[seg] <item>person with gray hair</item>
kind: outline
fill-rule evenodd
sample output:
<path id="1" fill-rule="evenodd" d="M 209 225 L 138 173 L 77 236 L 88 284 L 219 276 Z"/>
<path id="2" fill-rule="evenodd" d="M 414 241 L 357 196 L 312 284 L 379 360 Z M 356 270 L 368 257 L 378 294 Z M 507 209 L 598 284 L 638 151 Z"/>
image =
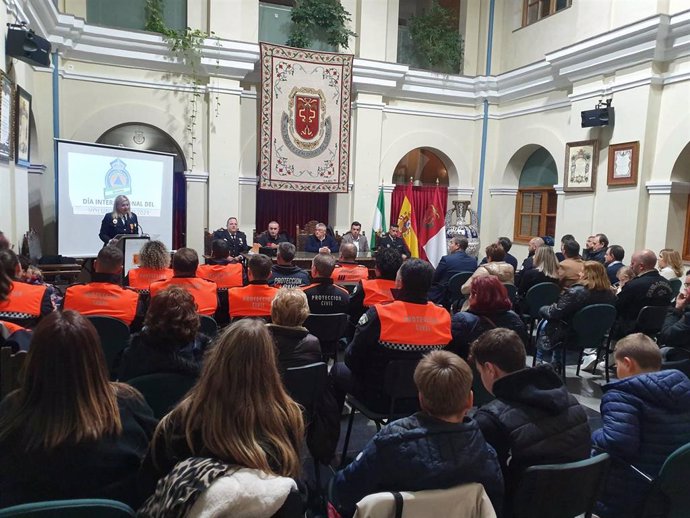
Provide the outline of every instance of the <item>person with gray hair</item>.
<path id="1" fill-rule="evenodd" d="M 468 241 L 465 237 L 455 236 L 449 240 L 448 245 L 449 254 L 442 257 L 436 269 L 434 274 L 432 287 L 429 292 L 429 299 L 436 303 L 446 305 L 447 301 L 447 287 L 452 276 L 462 272 L 474 272 L 477 268 L 477 259 L 465 253 L 468 246 Z"/>
<path id="2" fill-rule="evenodd" d="M 334 253 L 338 252 L 338 244 L 332 236 L 327 234 L 327 226 L 323 223 L 318 223 L 315 228 L 314 234 L 309 236 L 305 245 L 305 251 L 315 253 Z"/>

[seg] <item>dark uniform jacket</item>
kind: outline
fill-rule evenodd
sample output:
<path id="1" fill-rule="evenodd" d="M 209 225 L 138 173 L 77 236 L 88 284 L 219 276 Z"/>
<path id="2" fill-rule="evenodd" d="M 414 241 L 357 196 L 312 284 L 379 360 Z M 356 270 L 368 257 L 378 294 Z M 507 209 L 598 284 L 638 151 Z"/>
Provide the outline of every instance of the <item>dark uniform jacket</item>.
<path id="1" fill-rule="evenodd" d="M 272 275 L 268 280 L 269 285 L 278 287 L 285 286 L 289 287 L 304 286 L 310 283 L 309 273 L 306 271 L 294 265 L 282 265 L 274 264 L 272 267 Z"/>
<path id="2" fill-rule="evenodd" d="M 271 245 L 276 245 L 276 246 L 280 243 L 284 242 L 288 242 L 290 241 L 287 235 L 283 232 L 279 233 L 275 238 L 271 237 L 267 231 L 265 231 L 257 238 L 257 242 L 264 247 Z"/>
<path id="3" fill-rule="evenodd" d="M 480 408 L 474 416 L 487 442 L 495 448 L 504 474 L 507 495 L 513 492 L 518 474 L 529 466 L 554 463 L 563 463 L 585 459 L 590 456 L 590 430 L 585 410 L 568 391 L 557 374 L 547 364 L 514 372 L 495 381 L 492 389 L 496 399 Z"/>
<path id="4" fill-rule="evenodd" d="M 447 488 L 458 485 L 475 482 L 482 484 L 499 515 L 502 506 L 503 488 L 502 476 L 495 452 L 485 441 L 475 421 L 466 417 L 462 423 L 444 422 L 421 412 L 386 425 L 366 446 L 356 460 L 335 475 L 333 486 L 334 505 L 344 518 L 350 518 L 354 513 L 357 502 L 367 495 L 385 491 L 415 491 Z"/>
<path id="5" fill-rule="evenodd" d="M 138 220 L 136 214 L 132 212 L 124 218 L 123 217 L 113 218 L 112 213 L 109 213 L 104 216 L 99 233 L 99 237 L 105 245 L 118 234 L 139 234 Z"/>
<path id="6" fill-rule="evenodd" d="M 377 249 L 386 248 L 393 248 L 397 250 L 402 254 L 410 258 L 411 254 L 409 248 L 406 243 L 402 238 L 394 238 L 387 234 L 379 240 L 377 240 Z"/>
<path id="7" fill-rule="evenodd" d="M 245 233 L 238 230 L 233 236 L 227 229 L 218 229 L 213 234 L 213 240 L 222 239 L 228 242 L 231 257 L 236 257 L 246 252 L 250 249 Z"/>
<path id="8" fill-rule="evenodd" d="M 602 428 L 593 433 L 592 442 L 596 448 L 605 451 L 620 462 L 612 462 L 603 496 L 594 512 L 603 518 L 635 517 L 650 488 L 650 484 L 632 470 L 627 464 L 631 464 L 652 478 L 656 478 L 663 463 L 673 451 L 690 441 L 690 380 L 679 371 L 671 369 L 633 376 L 612 382 L 603 387 L 604 392 L 601 403 Z"/>
<path id="9" fill-rule="evenodd" d="M 669 307 L 663 326 L 660 333 L 657 338 L 657 342 L 661 345 L 672 347 L 680 347 L 690 350 L 690 306 L 686 306 L 684 310 L 680 311 L 673 307 Z"/>
<path id="10" fill-rule="evenodd" d="M 307 286 L 301 287 L 307 297 L 311 314 L 347 313 L 349 302 L 349 296 L 348 292 L 345 288 L 335 285 L 331 278 L 315 278 L 313 283 Z"/>
<path id="11" fill-rule="evenodd" d="M 652 270 L 634 278 L 625 284 L 618 295 L 616 305 L 618 316 L 619 334 L 622 336 L 634 330 L 634 324 L 641 309 L 645 306 L 668 306 L 673 295 L 673 291 L 668 280 L 661 276 L 657 270 Z"/>

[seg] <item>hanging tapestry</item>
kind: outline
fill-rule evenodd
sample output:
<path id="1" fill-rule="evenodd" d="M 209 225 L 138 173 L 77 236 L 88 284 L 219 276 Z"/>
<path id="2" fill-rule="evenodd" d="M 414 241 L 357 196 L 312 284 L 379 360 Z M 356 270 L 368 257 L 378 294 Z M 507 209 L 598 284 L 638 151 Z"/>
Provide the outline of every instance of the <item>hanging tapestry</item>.
<path id="1" fill-rule="evenodd" d="M 260 188 L 265 189 L 310 192 L 347 192 L 349 175 L 350 107 L 353 56 L 285 47 L 261 43 L 261 96 L 260 159 L 261 169 Z"/>

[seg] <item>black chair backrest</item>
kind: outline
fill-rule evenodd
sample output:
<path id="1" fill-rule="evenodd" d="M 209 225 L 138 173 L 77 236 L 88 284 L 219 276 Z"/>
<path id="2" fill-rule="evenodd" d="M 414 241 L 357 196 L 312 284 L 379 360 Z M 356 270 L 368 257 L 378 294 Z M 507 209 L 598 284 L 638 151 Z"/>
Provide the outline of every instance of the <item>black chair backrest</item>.
<path id="1" fill-rule="evenodd" d="M 105 518 L 127 518 L 136 516 L 134 511 L 127 505 L 118 501 L 101 499 L 76 499 L 72 500 L 58 500 L 26 503 L 0 510 L 0 518 L 90 518 L 94 517 Z"/>
<path id="2" fill-rule="evenodd" d="M 610 462 L 609 454 L 602 454 L 585 460 L 571 463 L 534 466 L 527 469 L 520 478 L 513 503 L 513 517 L 518 518 L 571 518 L 591 512 L 600 493 Z"/>
<path id="3" fill-rule="evenodd" d="M 295 401 L 304 407 L 308 415 L 314 408 L 315 403 L 327 387 L 328 372 L 326 363 L 322 362 L 319 362 L 297 367 L 289 368 L 283 373 L 283 379 L 286 390 Z"/>
<path id="4" fill-rule="evenodd" d="M 133 378 L 127 381 L 127 383 L 140 391 L 149 405 L 152 409 L 155 417 L 159 419 L 168 413 L 185 395 L 192 387 L 196 381 L 196 377 L 175 373 L 155 373 Z"/>
<path id="5" fill-rule="evenodd" d="M 473 272 L 466 271 L 464 272 L 460 272 L 451 276 L 448 283 L 447 290 L 450 296 L 452 301 L 454 301 L 460 298 L 461 294 L 460 290 L 467 280 L 472 276 Z"/>
<path id="6" fill-rule="evenodd" d="M 88 316 L 89 321 L 94 325 L 99 335 L 109 371 L 112 373 L 115 360 L 119 354 L 128 344 L 130 336 L 130 332 L 128 326 L 123 322 L 115 318 L 103 316 Z"/>
<path id="7" fill-rule="evenodd" d="M 200 332 L 206 335 L 211 338 L 215 338 L 218 332 L 218 326 L 214 318 L 207 315 L 199 315 L 200 323 Z"/>
<path id="8" fill-rule="evenodd" d="M 541 307 L 550 305 L 557 301 L 560 295 L 560 287 L 558 284 L 550 282 L 543 282 L 533 286 L 526 292 L 525 301 L 527 305 L 529 315 L 533 318 L 539 318 L 539 311 Z"/>
<path id="9" fill-rule="evenodd" d="M 683 282 L 679 279 L 673 279 L 669 281 L 672 291 L 672 298 L 675 298 L 679 293 L 681 289 Z"/>
<path id="10" fill-rule="evenodd" d="M 668 306 L 645 306 L 640 311 L 637 318 L 636 330 L 652 337 L 656 336 L 660 332 L 667 314 Z"/>
<path id="11" fill-rule="evenodd" d="M 616 316 L 616 308 L 609 304 L 594 304 L 580 309 L 573 317 L 571 324 L 573 330 L 576 336 L 576 341 L 571 345 L 577 348 L 598 347 L 614 323 Z"/>
<path id="12" fill-rule="evenodd" d="M 517 299 L 517 288 L 514 284 L 510 283 L 503 283 L 507 291 L 508 297 L 514 304 Z"/>
<path id="13" fill-rule="evenodd" d="M 642 513 L 640 518 L 687 518 L 690 514 L 690 493 L 687 489 L 687 480 L 690 473 L 690 444 L 686 444 L 675 451 L 667 458 L 653 483 Z"/>
<path id="14" fill-rule="evenodd" d="M 388 363 L 384 374 L 384 389 L 391 401 L 390 410 L 391 415 L 396 413 L 400 409 L 400 405 L 404 405 L 406 409 L 417 400 L 418 396 L 417 388 L 414 382 L 414 372 L 420 358 L 407 360 L 393 360 Z"/>

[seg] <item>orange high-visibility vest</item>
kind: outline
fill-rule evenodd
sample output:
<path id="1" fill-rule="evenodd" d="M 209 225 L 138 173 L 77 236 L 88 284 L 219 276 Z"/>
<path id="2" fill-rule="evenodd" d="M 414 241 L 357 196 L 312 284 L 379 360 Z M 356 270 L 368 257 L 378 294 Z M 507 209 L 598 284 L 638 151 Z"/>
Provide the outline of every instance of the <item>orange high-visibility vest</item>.
<path id="1" fill-rule="evenodd" d="M 385 302 L 390 302 L 394 300 L 391 290 L 395 288 L 395 280 L 390 280 L 382 279 L 378 279 L 366 280 L 362 280 L 362 285 L 364 293 L 364 300 L 363 305 L 368 307 Z"/>
<path id="2" fill-rule="evenodd" d="M 248 286 L 233 288 L 228 291 L 229 309 L 229 314 L 231 318 L 238 317 L 259 317 L 270 316 L 271 308 L 271 303 L 278 290 L 266 284 L 249 284 Z"/>
<path id="3" fill-rule="evenodd" d="M 207 264 L 199 266 L 197 270 L 197 276 L 210 281 L 215 282 L 218 288 L 229 288 L 238 287 L 243 285 L 243 268 L 241 263 L 233 263 L 225 265 L 211 265 Z"/>
<path id="4" fill-rule="evenodd" d="M 451 340 L 451 317 L 447 310 L 430 302 L 423 304 L 418 304 L 402 301 L 395 301 L 391 303 L 376 304 L 375 308 L 379 317 L 381 328 L 379 341 L 388 344 L 404 346 L 439 348 L 445 347 Z"/>
<path id="5" fill-rule="evenodd" d="M 8 329 L 8 330 L 10 334 L 15 332 L 17 331 L 23 330 L 27 329 L 19 325 L 9 322 L 1 320 L 0 321 L 0 326 L 3 326 Z"/>
<path id="6" fill-rule="evenodd" d="M 368 268 L 362 265 L 343 263 L 341 264 L 336 264 L 331 276 L 334 282 L 357 282 L 361 280 L 367 280 L 369 275 Z"/>
<path id="7" fill-rule="evenodd" d="M 92 283 L 69 286 L 64 295 L 63 310 L 74 310 L 85 316 L 105 316 L 119 319 L 129 326 L 135 318 L 139 296 L 137 292 L 124 288 L 112 283 L 104 282 L 90 282 Z"/>
<path id="8" fill-rule="evenodd" d="M 213 316 L 216 311 L 218 303 L 217 288 L 216 284 L 201 278 L 195 277 L 173 277 L 166 281 L 157 281 L 151 284 L 150 289 L 151 298 L 155 297 L 161 291 L 169 286 L 174 285 L 180 286 L 189 292 L 193 297 L 197 306 L 197 312 L 204 315 Z"/>
<path id="9" fill-rule="evenodd" d="M 46 291 L 46 287 L 42 285 L 35 285 L 22 282 L 16 282 L 12 281 L 9 293 L 4 301 L 0 300 L 0 313 L 15 313 L 19 316 L 38 317 L 41 315 L 41 304 Z"/>
<path id="10" fill-rule="evenodd" d="M 138 267 L 140 268 L 133 269 L 128 272 L 128 286 L 137 289 L 149 289 L 150 283 L 161 280 L 167 280 L 173 277 L 173 271 L 171 268 L 155 269 L 144 267 Z"/>

